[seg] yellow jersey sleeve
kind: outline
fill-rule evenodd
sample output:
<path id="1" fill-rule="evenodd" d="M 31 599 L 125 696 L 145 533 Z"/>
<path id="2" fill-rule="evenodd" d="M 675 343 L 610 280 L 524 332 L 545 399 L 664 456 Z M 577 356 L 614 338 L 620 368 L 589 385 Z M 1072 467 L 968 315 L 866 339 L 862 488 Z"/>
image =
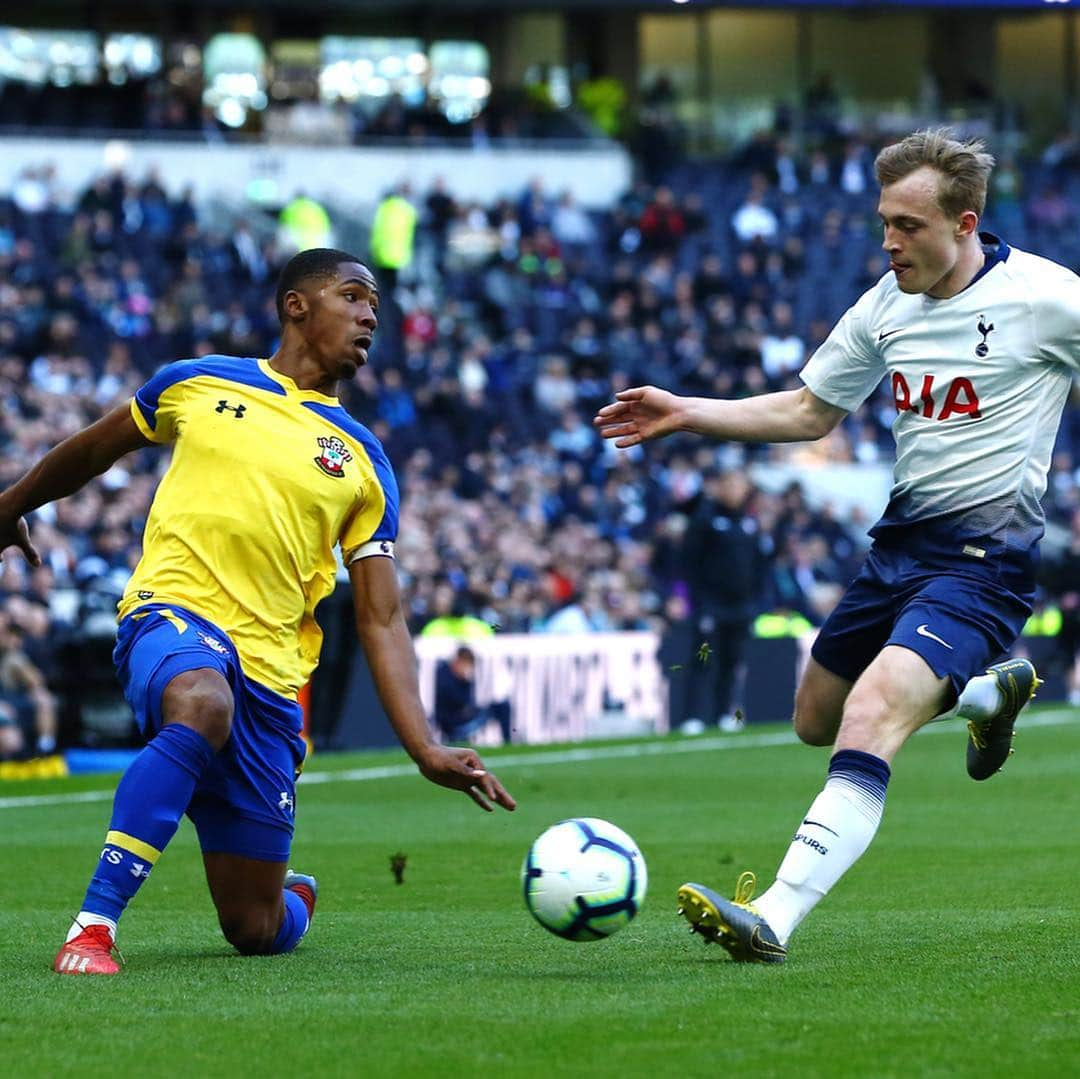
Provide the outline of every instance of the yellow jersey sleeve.
<path id="1" fill-rule="evenodd" d="M 345 526 L 339 542 L 343 558 L 346 564 L 358 557 L 377 554 L 393 557 L 393 545 L 397 536 L 399 509 L 399 496 L 395 477 L 380 447 L 378 456 L 366 447 L 373 466 L 374 479 Z"/>
<path id="2" fill-rule="evenodd" d="M 131 402 L 131 414 L 141 433 L 152 442 L 164 444 L 176 441 L 179 431 L 184 392 L 188 380 L 200 373 L 199 361 L 181 361 L 165 366 L 137 391 Z"/>

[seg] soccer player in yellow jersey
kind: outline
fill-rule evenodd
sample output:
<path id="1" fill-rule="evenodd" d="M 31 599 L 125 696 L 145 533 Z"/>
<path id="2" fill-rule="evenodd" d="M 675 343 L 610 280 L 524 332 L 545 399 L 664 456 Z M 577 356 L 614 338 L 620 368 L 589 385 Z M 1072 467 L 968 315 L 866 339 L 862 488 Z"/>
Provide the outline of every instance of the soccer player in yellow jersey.
<path id="1" fill-rule="evenodd" d="M 125 405 L 58 445 L 0 497 L 0 551 L 16 545 L 35 566 L 39 563 L 23 514 L 78 490 L 125 454 L 149 445 L 173 445 L 173 459 L 156 493 L 145 528 L 143 555 L 121 601 L 115 659 L 121 681 L 147 744 L 120 780 L 103 849 L 81 908 L 53 965 L 60 974 L 114 974 L 119 969 L 112 956 L 118 919 L 187 813 L 199 835 L 209 887 L 225 938 L 243 954 L 275 954 L 293 949 L 311 924 L 317 891 L 315 879 L 286 869 L 294 826 L 295 782 L 305 754 L 297 695 L 317 662 L 322 637 L 313 612 L 334 586 L 337 545 L 350 574 L 359 636 L 384 707 L 405 749 L 430 781 L 464 792 L 483 809 L 516 807 L 514 801 L 472 749 L 447 748 L 432 739 L 418 693 L 414 655 L 401 605 L 394 562 L 399 500 L 394 474 L 379 442 L 340 406 L 334 389 L 365 363 L 377 325 L 378 291 L 372 272 L 347 252 L 319 248 L 296 255 L 284 268 L 276 292 L 282 344 L 268 360 L 212 356 L 166 365 Z"/>

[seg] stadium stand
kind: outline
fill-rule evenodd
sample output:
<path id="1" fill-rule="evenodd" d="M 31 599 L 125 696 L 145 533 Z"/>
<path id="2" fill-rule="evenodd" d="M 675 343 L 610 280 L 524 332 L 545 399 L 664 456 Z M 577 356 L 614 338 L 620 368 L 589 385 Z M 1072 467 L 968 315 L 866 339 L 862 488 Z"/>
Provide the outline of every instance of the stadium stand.
<path id="1" fill-rule="evenodd" d="M 680 618 L 694 618 L 695 585 L 683 556 L 686 533 L 710 472 L 748 465 L 889 464 L 892 403 L 886 387 L 823 443 L 790 449 L 715 447 L 671 440 L 647 455 L 621 455 L 596 438 L 586 420 L 614 389 L 648 381 L 686 393 L 748 395 L 793 385 L 799 367 L 850 301 L 883 272 L 871 169 L 876 140 L 848 140 L 830 152 L 796 153 L 784 138 L 767 131 L 725 159 L 677 163 L 654 184 L 641 180 L 604 212 L 587 211 L 539 180 L 514 199 L 486 205 L 458 203 L 446 187 L 411 194 L 420 216 L 414 254 L 387 303 L 374 360 L 347 391 L 346 406 L 386 443 L 404 491 L 399 551 L 411 621 L 417 631 L 437 613 L 437 594 L 452 590 L 456 608 L 508 631 L 541 631 L 571 620 L 590 629 L 666 629 L 669 648 Z M 277 220 L 261 210 L 201 206 L 154 175 L 105 174 L 83 191 L 61 191 L 47 162 L 27 169 L 0 198 L 0 481 L 9 484 L 54 443 L 122 401 L 164 361 L 216 352 L 267 356 L 277 340 L 271 281 L 290 250 Z M 0 569 L 0 610 L 21 635 L 21 646 L 62 700 L 69 738 L 74 695 L 105 740 L 116 717 L 93 707 L 94 680 L 111 645 L 113 606 L 138 555 L 141 529 L 164 458 L 151 449 L 127 460 L 83 493 L 35 514 L 32 532 L 46 564 L 35 572 L 13 557 Z M 810 498 L 798 483 L 752 486 L 744 511 L 758 523 L 764 569 L 753 612 L 783 611 L 818 624 L 851 571 L 867 522 L 855 511 Z M 1076 157 L 1061 140 L 1039 159 L 1006 161 L 998 172 L 985 226 L 1019 246 L 1080 267 L 1080 234 L 1072 226 L 1080 188 Z M 1080 412 L 1066 414 L 1047 498 L 1052 566 L 1080 502 Z M 334 226 L 358 234 L 357 223 L 326 207 Z"/>

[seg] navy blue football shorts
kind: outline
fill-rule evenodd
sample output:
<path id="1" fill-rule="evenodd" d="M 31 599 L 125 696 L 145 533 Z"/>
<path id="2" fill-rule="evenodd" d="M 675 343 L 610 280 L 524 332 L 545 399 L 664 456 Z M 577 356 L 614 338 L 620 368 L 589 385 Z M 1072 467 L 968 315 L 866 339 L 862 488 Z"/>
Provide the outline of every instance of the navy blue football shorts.
<path id="1" fill-rule="evenodd" d="M 860 571 L 822 627 L 810 653 L 825 669 L 853 683 L 887 644 L 905 647 L 922 657 L 938 677 L 948 678 L 956 695 L 967 682 L 1012 647 L 1031 612 L 1032 592 L 1013 592 L 988 567 L 985 573 L 972 570 L 970 561 L 949 566 L 930 565 L 892 547 L 874 545 Z"/>
<path id="2" fill-rule="evenodd" d="M 152 604 L 140 608 L 121 620 L 113 659 L 126 697 L 145 739 L 150 740 L 162 726 L 162 694 L 171 680 L 185 671 L 206 668 L 218 671 L 229 683 L 235 701 L 231 735 L 198 784 L 187 812 L 196 829 L 203 852 L 224 852 L 272 862 L 287 862 L 294 829 L 295 783 L 305 757 L 301 706 L 244 676 L 232 640 L 214 624 L 184 608 Z"/>

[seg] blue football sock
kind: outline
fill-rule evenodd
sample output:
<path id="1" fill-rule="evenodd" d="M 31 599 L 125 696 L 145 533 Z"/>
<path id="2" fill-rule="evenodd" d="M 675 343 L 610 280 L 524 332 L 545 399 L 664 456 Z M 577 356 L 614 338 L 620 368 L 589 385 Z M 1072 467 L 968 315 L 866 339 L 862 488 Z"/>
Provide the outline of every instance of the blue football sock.
<path id="1" fill-rule="evenodd" d="M 116 922 L 174 834 L 194 792 L 196 784 L 214 757 L 213 747 L 197 732 L 178 723 L 166 726 L 150 741 L 125 772 L 117 788 L 109 829 L 101 856 L 83 902 L 82 911 L 102 916 Z"/>
<path id="2" fill-rule="evenodd" d="M 285 913 L 284 919 L 275 939 L 267 954 L 281 954 L 293 950 L 304 936 L 310 924 L 307 908 L 301 897 L 289 889 L 285 889 L 283 893 Z"/>

